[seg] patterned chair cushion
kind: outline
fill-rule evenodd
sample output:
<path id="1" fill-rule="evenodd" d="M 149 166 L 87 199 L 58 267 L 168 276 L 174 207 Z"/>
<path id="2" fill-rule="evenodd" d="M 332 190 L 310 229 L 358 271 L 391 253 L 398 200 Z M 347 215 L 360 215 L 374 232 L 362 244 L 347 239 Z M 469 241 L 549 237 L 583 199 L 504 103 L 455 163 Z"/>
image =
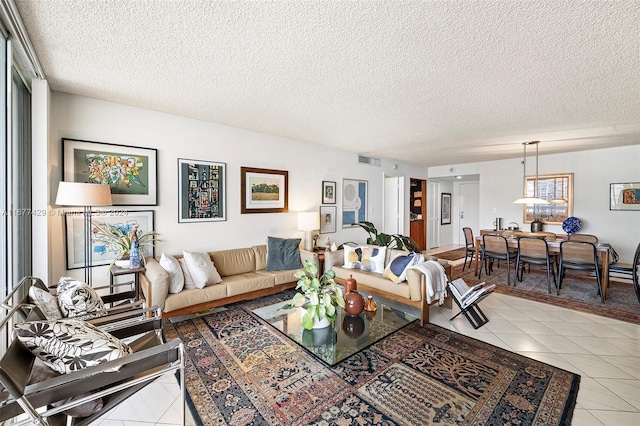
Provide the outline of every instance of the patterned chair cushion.
<path id="1" fill-rule="evenodd" d="M 58 304 L 64 317 L 82 317 L 87 320 L 87 314 L 92 314 L 98 311 L 104 310 L 105 306 L 102 300 L 95 290 L 85 283 L 79 281 L 69 277 L 62 277 L 58 284 Z"/>
<path id="2" fill-rule="evenodd" d="M 29 296 L 31 303 L 35 304 L 45 316 L 49 320 L 63 319 L 63 315 L 59 307 L 57 298 L 47 291 L 35 286 L 31 286 L 29 289 Z"/>
<path id="3" fill-rule="evenodd" d="M 62 374 L 67 374 L 82 369 L 120 358 L 133 353 L 130 347 L 113 336 L 86 322 L 73 319 L 64 319 L 53 321 L 37 321 L 21 323 L 14 326 L 14 335 L 37 357 L 54 370 Z"/>

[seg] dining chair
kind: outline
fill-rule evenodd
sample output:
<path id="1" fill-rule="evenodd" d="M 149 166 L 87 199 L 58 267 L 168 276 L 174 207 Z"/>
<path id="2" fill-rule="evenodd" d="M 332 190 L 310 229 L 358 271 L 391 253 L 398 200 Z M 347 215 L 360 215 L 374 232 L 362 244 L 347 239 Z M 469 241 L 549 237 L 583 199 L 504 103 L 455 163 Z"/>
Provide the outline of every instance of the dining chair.
<path id="1" fill-rule="evenodd" d="M 481 276 L 483 263 L 485 268 L 485 273 L 489 276 L 493 268 L 493 264 L 495 260 L 505 260 L 507 265 L 507 282 L 510 286 L 510 265 L 516 261 L 516 253 L 509 250 L 506 238 L 504 236 L 488 235 L 483 235 L 483 242 L 481 254 L 481 266 L 478 275 L 479 279 Z"/>
<path id="2" fill-rule="evenodd" d="M 465 240 L 465 258 L 462 271 L 464 271 L 466 267 L 467 262 L 467 258 L 469 258 L 469 265 L 470 267 L 475 256 L 475 242 L 472 229 L 469 227 L 463 227 L 463 229 Z"/>
<path id="3" fill-rule="evenodd" d="M 555 258 L 550 255 L 548 245 L 546 239 L 538 237 L 522 237 L 518 239 L 518 247 L 515 271 L 515 281 L 523 282 L 523 276 L 526 265 L 544 265 L 546 269 L 547 279 L 548 293 L 551 294 L 551 278 L 552 278 L 557 291 L 556 268 Z"/>
<path id="4" fill-rule="evenodd" d="M 617 272 L 623 274 L 623 278 L 632 280 L 638 301 L 640 303 L 640 278 L 638 274 L 640 274 L 640 243 L 639 243 L 635 252 L 632 263 L 625 263 L 619 262 L 609 265 L 609 272 Z"/>
<path id="5" fill-rule="evenodd" d="M 598 294 L 600 295 L 601 301 L 604 305 L 604 299 L 602 290 L 601 275 L 601 266 L 598 261 L 596 248 L 594 243 L 582 241 L 564 241 L 560 243 L 560 257 L 558 269 L 559 280 L 558 278 L 557 295 L 559 293 L 566 270 L 573 270 L 594 272 L 596 277 L 598 288 Z"/>
<path id="6" fill-rule="evenodd" d="M 586 234 L 569 234 L 568 239 L 570 241 L 580 241 L 589 242 L 595 244 L 599 243 L 598 242 L 598 237 L 594 235 Z"/>

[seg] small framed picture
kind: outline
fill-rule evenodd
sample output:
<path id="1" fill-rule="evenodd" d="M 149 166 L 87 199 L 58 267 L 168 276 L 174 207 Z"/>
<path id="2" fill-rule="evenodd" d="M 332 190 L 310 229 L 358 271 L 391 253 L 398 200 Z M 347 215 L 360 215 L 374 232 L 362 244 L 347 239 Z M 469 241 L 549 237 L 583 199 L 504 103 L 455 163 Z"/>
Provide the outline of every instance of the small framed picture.
<path id="1" fill-rule="evenodd" d="M 320 206 L 320 228 L 319 233 L 322 234 L 331 233 L 335 233 L 337 229 L 336 219 L 337 211 L 337 206 Z"/>
<path id="2" fill-rule="evenodd" d="M 610 183 L 610 210 L 633 210 L 640 211 L 640 182 L 630 182 L 626 183 Z"/>
<path id="3" fill-rule="evenodd" d="M 441 193 L 441 224 L 444 225 L 451 224 L 451 193 Z"/>
<path id="4" fill-rule="evenodd" d="M 322 181 L 322 204 L 336 204 L 336 182 L 330 181 Z"/>

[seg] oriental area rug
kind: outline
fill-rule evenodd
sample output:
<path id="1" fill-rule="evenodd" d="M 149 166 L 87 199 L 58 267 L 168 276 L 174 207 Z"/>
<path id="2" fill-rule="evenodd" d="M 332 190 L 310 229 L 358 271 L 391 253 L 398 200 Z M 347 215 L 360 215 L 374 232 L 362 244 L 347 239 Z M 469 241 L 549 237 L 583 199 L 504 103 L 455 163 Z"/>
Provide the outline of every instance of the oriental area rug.
<path id="1" fill-rule="evenodd" d="M 575 404 L 580 376 L 464 336 L 430 324 L 423 328 L 414 322 L 332 367 L 328 367 L 290 339 L 251 313 L 253 309 L 278 302 L 276 295 L 229 306 L 224 310 L 176 322 L 164 320 L 163 331 L 167 339 L 180 338 L 184 342 L 187 354 L 186 383 L 190 405 L 196 424 L 213 425 L 483 425 L 569 425 Z"/>
<path id="2" fill-rule="evenodd" d="M 507 285 L 507 276 L 506 267 L 503 263 L 499 268 L 495 266 L 490 276 L 485 275 L 484 268 L 480 279 L 473 273 L 473 267 L 462 272 L 462 266 L 454 266 L 452 272 L 452 277 L 463 278 L 469 286 L 481 282 L 496 284 L 495 291 L 514 296 L 616 319 L 640 325 L 640 306 L 631 281 L 609 281 L 605 302 L 603 305 L 597 290 L 597 283 L 595 277 L 583 276 L 568 271 L 563 280 L 559 295 L 556 295 L 556 289 L 552 279 L 551 284 L 551 295 L 548 292 L 546 272 L 538 268 L 532 267 L 530 271 L 524 274 L 522 282 L 518 281 L 514 287 L 514 276 L 513 265 L 511 269 L 511 286 Z"/>

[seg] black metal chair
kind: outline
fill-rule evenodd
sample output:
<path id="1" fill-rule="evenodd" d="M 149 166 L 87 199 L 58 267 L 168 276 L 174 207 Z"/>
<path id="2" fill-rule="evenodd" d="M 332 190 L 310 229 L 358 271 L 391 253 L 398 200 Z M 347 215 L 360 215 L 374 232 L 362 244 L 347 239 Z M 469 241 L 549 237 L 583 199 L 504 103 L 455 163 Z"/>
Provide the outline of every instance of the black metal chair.
<path id="1" fill-rule="evenodd" d="M 471 227 L 464 227 L 463 230 L 465 238 L 465 257 L 463 266 L 462 271 L 466 269 L 467 260 L 469 257 L 469 266 L 470 268 L 475 256 L 475 241 Z"/>
<path id="2" fill-rule="evenodd" d="M 555 257 L 550 256 L 547 242 L 544 238 L 534 237 L 522 237 L 518 239 L 518 251 L 517 253 L 515 279 L 521 282 L 523 281 L 523 276 L 526 265 L 541 265 L 545 266 L 547 274 L 548 293 L 551 294 L 551 277 L 557 290 L 556 269 Z"/>
<path id="3" fill-rule="evenodd" d="M 502 236 L 492 235 L 483 235 L 483 242 L 481 254 L 481 266 L 479 270 L 478 277 L 479 279 L 481 276 L 483 262 L 485 269 L 485 273 L 489 276 L 492 272 L 494 260 L 495 261 L 505 260 L 507 265 L 507 277 L 508 285 L 510 285 L 510 265 L 516 261 L 516 253 L 509 250 L 506 238 Z"/>
<path id="4" fill-rule="evenodd" d="M 640 302 L 640 256 L 640 243 L 639 243 L 635 252 L 632 263 L 623 263 L 619 262 L 609 265 L 609 272 L 616 272 L 622 275 L 622 278 L 628 279 L 632 280 L 638 301 Z"/>
<path id="5" fill-rule="evenodd" d="M 564 241 L 560 243 L 560 257 L 558 269 L 558 273 L 559 277 L 557 295 L 559 293 L 566 270 L 586 271 L 595 273 L 598 289 L 598 293 L 604 305 L 604 299 L 602 290 L 601 275 L 601 266 L 598 261 L 596 248 L 594 243 L 582 241 Z"/>

